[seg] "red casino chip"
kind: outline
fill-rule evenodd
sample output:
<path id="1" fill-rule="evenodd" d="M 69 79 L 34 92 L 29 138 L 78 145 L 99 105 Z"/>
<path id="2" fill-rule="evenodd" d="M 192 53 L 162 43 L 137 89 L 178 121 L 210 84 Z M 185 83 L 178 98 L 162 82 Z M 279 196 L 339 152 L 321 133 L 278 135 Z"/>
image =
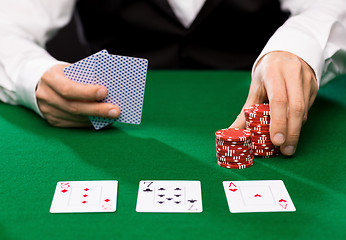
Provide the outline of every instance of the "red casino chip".
<path id="1" fill-rule="evenodd" d="M 279 148 L 272 143 L 270 137 L 270 108 L 269 104 L 256 104 L 244 109 L 244 113 L 246 121 L 246 129 L 250 131 L 252 134 L 251 140 L 252 144 L 252 149 L 254 156 L 259 157 L 271 157 L 276 156 L 280 153 Z"/>
<path id="2" fill-rule="evenodd" d="M 235 128 L 227 128 L 229 129 L 224 129 L 218 130 L 215 134 L 215 136 L 217 140 L 230 141 L 241 141 L 239 142 L 249 141 L 251 138 L 251 132 L 248 131 L 243 129 Z"/>
<path id="3" fill-rule="evenodd" d="M 252 131 L 252 135 L 254 136 L 259 135 L 265 135 L 270 136 L 270 131 Z"/>
<path id="4" fill-rule="evenodd" d="M 221 129 L 215 133 L 216 143 L 216 155 L 218 164 L 223 167 L 236 169 L 249 167 L 253 165 L 254 157 L 268 158 L 277 156 L 280 152 L 279 148 L 272 143 L 270 137 L 270 108 L 269 104 L 256 104 L 244 109 L 243 110 L 246 122 L 246 130 L 230 128 L 228 129 Z"/>
<path id="5" fill-rule="evenodd" d="M 260 145 L 264 144 L 268 145 L 269 144 L 274 144 L 270 141 L 272 140 L 254 140 L 252 143 L 251 147 L 255 144 L 256 145 Z"/>
<path id="6" fill-rule="evenodd" d="M 269 116 L 263 115 L 265 116 L 259 117 L 258 116 L 254 118 L 255 117 L 252 117 L 248 116 L 246 120 L 250 122 L 270 122 L 270 116 Z"/>
<path id="7" fill-rule="evenodd" d="M 264 127 L 260 126 L 248 126 L 245 128 L 249 131 L 254 132 L 262 132 L 260 133 L 266 132 L 270 133 L 270 129 L 269 127 L 265 127 L 264 125 Z"/>
<path id="8" fill-rule="evenodd" d="M 260 127 L 265 128 L 265 127 L 269 128 L 270 127 L 270 123 L 254 122 L 252 122 L 246 121 L 246 126 L 251 127 Z"/>
<path id="9" fill-rule="evenodd" d="M 226 145 L 228 144 L 220 145 L 216 144 L 216 147 L 221 148 L 225 150 L 232 149 L 244 149 L 251 148 L 252 146 L 252 142 L 249 143 L 245 145 Z"/>
<path id="10" fill-rule="evenodd" d="M 262 118 L 270 116 L 268 115 L 264 115 L 260 113 L 256 113 L 252 112 L 253 113 L 245 113 L 245 117 L 249 122 L 250 118 L 261 118 Z M 250 119 L 252 120 L 254 119 Z"/>
<path id="11" fill-rule="evenodd" d="M 244 150 L 247 151 L 251 149 L 252 149 L 252 145 L 251 143 L 248 147 L 240 146 L 224 146 L 216 145 L 216 150 L 230 152 L 238 152 L 240 153 L 244 151 Z"/>
<path id="12" fill-rule="evenodd" d="M 257 157 L 264 157 L 268 158 L 271 157 L 275 157 L 279 155 L 280 151 L 274 151 L 272 152 L 256 153 L 254 153 L 254 156 Z"/>
<path id="13" fill-rule="evenodd" d="M 254 134 L 253 132 L 252 137 L 251 139 L 254 140 L 252 139 L 259 140 L 257 139 L 262 140 L 266 140 L 270 139 L 270 135 L 264 134 Z"/>
<path id="14" fill-rule="evenodd" d="M 253 160 L 248 162 L 239 162 L 231 163 L 225 162 L 221 160 L 217 160 L 218 163 L 221 163 L 227 165 L 233 166 L 246 165 L 251 165 L 255 162 Z"/>
<path id="15" fill-rule="evenodd" d="M 270 123 L 271 122 L 269 116 L 267 120 L 259 120 L 255 118 L 251 119 L 247 118 L 246 121 L 247 122 L 251 124 L 262 124 L 269 125 Z"/>
<path id="16" fill-rule="evenodd" d="M 263 104 L 258 104 L 252 105 L 252 113 L 262 114 L 265 115 L 269 116 L 270 114 L 270 108 L 269 104 L 265 103 Z"/>
<path id="17" fill-rule="evenodd" d="M 228 151 L 217 148 L 216 151 L 219 155 L 228 156 L 237 156 L 241 154 L 248 154 L 248 155 L 252 153 L 252 148 L 250 148 L 246 150 L 234 150 Z"/>
<path id="18" fill-rule="evenodd" d="M 279 151 L 279 148 L 271 148 L 269 149 L 255 149 L 254 148 L 253 153 L 273 153 Z"/>
<path id="19" fill-rule="evenodd" d="M 251 141 L 241 142 L 237 143 L 239 144 L 232 144 L 235 142 L 229 142 L 223 141 L 225 142 L 219 141 L 217 139 L 216 144 L 216 145 L 220 146 L 235 147 L 240 147 L 245 148 L 251 146 L 252 142 Z"/>
<path id="20" fill-rule="evenodd" d="M 255 150 L 262 150 L 260 149 L 264 150 L 268 150 L 276 148 L 277 147 L 273 144 L 263 144 L 257 145 L 253 144 L 252 149 Z"/>
<path id="21" fill-rule="evenodd" d="M 227 162 L 242 161 L 248 161 L 252 159 L 253 157 L 252 153 L 250 154 L 233 156 L 229 156 L 221 155 L 217 153 L 216 156 L 219 161 L 220 159 Z"/>
<path id="22" fill-rule="evenodd" d="M 246 118 L 254 118 L 258 119 L 270 116 L 270 109 L 269 104 L 255 104 L 243 110 Z"/>
<path id="23" fill-rule="evenodd" d="M 253 157 L 251 159 L 243 160 L 237 160 L 231 161 L 231 162 L 222 158 L 217 158 L 217 161 L 219 161 L 225 164 L 245 164 L 250 163 L 254 161 L 254 154 Z"/>
<path id="24" fill-rule="evenodd" d="M 256 122 L 252 122 L 246 121 L 246 127 L 259 127 L 266 128 L 270 128 L 270 123 Z"/>
<path id="25" fill-rule="evenodd" d="M 221 162 L 231 164 L 233 163 L 235 164 L 236 163 L 238 164 L 243 163 L 248 163 L 252 161 L 253 161 L 254 157 L 254 156 L 253 154 L 251 158 L 243 159 L 238 159 L 230 160 L 229 158 L 221 157 L 217 157 L 218 162 L 219 161 L 223 161 Z"/>
<path id="26" fill-rule="evenodd" d="M 270 134 L 253 134 L 251 139 L 253 140 L 251 141 L 256 140 L 270 140 Z"/>
<path id="27" fill-rule="evenodd" d="M 277 148 L 273 148 L 275 149 L 257 149 L 253 150 L 253 154 L 260 155 L 264 154 L 271 155 L 278 153 L 280 150 Z"/>
<path id="28" fill-rule="evenodd" d="M 218 165 L 225 168 L 232 169 L 243 169 L 253 166 L 254 163 L 253 162 L 245 164 L 226 164 L 220 161 L 217 161 Z"/>
<path id="29" fill-rule="evenodd" d="M 269 128 L 263 127 L 265 128 L 259 127 L 246 127 L 246 130 L 250 131 L 261 132 L 269 132 Z"/>
<path id="30" fill-rule="evenodd" d="M 254 155 L 252 155 L 252 157 L 245 160 L 239 160 L 229 161 L 229 159 L 226 159 L 221 157 L 217 158 L 217 161 L 219 161 L 225 164 L 245 164 L 252 163 L 254 160 Z"/>
<path id="31" fill-rule="evenodd" d="M 252 111 L 252 106 L 248 107 L 243 109 L 244 114 L 248 114 L 252 113 L 253 109 Z"/>
<path id="32" fill-rule="evenodd" d="M 225 157 L 235 157 L 235 158 L 239 157 L 239 154 L 237 153 L 227 152 L 223 152 L 217 151 L 216 154 L 217 152 L 217 156 L 222 157 L 220 156 Z M 251 152 L 248 152 L 245 154 L 249 155 L 253 154 L 252 149 Z"/>
<path id="33" fill-rule="evenodd" d="M 275 146 L 271 141 L 268 143 L 260 143 L 252 142 L 252 148 L 255 147 L 261 148 L 262 147 L 270 147 L 274 146 L 275 148 Z"/>
<path id="34" fill-rule="evenodd" d="M 218 145 L 225 146 L 247 146 L 251 144 L 251 140 L 243 141 L 230 141 L 216 140 L 216 144 Z"/>
<path id="35" fill-rule="evenodd" d="M 252 142 L 255 144 L 273 144 L 271 140 L 253 140 Z"/>
<path id="36" fill-rule="evenodd" d="M 238 154 L 246 152 L 250 152 L 248 151 L 252 150 L 252 147 L 244 148 L 239 147 L 237 148 L 229 148 L 226 146 L 216 146 L 216 151 L 229 152 Z"/>

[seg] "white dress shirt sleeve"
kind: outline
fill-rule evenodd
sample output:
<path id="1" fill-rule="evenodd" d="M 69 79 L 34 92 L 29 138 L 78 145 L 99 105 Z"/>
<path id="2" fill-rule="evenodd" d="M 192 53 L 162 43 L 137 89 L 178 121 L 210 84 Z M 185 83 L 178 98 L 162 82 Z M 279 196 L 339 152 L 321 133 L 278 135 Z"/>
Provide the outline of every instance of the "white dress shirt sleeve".
<path id="1" fill-rule="evenodd" d="M 38 108 L 35 93 L 36 86 L 44 72 L 59 62 L 47 53 L 45 49 L 46 42 L 54 36 L 58 29 L 67 24 L 71 18 L 73 10 L 75 4 L 75 0 L 60 0 L 56 1 L 46 0 L 0 0 L 0 97 L 0 101 L 12 104 L 20 104 L 32 109 L 42 116 Z"/>
<path id="2" fill-rule="evenodd" d="M 283 10 L 287 10 L 291 12 L 291 16 L 274 34 L 270 39 L 257 59 L 254 65 L 255 66 L 260 58 L 266 54 L 273 51 L 285 51 L 290 52 L 300 57 L 311 66 L 315 73 L 319 85 L 327 82 L 337 75 L 346 73 L 346 0 L 281 0 Z"/>

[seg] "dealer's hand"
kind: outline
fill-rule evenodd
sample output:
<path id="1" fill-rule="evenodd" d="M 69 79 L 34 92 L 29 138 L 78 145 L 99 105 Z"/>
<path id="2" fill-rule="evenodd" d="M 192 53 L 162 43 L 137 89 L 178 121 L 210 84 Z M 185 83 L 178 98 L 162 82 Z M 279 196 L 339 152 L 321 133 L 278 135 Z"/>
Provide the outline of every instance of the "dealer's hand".
<path id="1" fill-rule="evenodd" d="M 109 118 L 117 118 L 120 114 L 120 110 L 117 106 L 107 103 L 100 103 L 95 100 L 103 100 L 107 95 L 107 90 L 105 87 L 98 85 L 87 85 L 74 82 L 66 77 L 63 72 L 63 68 L 69 65 L 61 64 L 54 66 L 46 72 L 43 75 L 37 87 L 36 93 L 39 109 L 50 124 L 59 127 L 81 127 L 92 126 L 87 116 L 95 116 Z"/>
<path id="2" fill-rule="evenodd" d="M 299 138 L 302 125 L 307 119 L 308 111 L 315 99 L 318 91 L 318 87 L 314 72 L 307 63 L 292 53 L 280 51 L 276 51 L 267 54 L 260 60 L 255 68 L 248 96 L 243 108 L 248 107 L 254 104 L 259 103 L 269 102 L 271 115 L 270 134 L 272 142 L 276 145 L 280 147 L 281 152 L 285 155 L 289 156 L 295 153 Z M 243 109 L 231 126 L 232 127 L 245 128 L 245 119 Z"/>

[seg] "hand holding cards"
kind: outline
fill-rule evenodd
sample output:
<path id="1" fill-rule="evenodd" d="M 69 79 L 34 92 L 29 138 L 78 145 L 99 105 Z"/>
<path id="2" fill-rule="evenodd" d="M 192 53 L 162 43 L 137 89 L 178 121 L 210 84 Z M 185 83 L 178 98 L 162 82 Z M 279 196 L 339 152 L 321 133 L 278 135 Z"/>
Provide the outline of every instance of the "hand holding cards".
<path id="1" fill-rule="evenodd" d="M 73 81 L 85 84 L 94 84 L 101 85 L 107 88 L 108 92 L 108 96 L 100 101 L 117 105 L 121 111 L 119 119 L 112 119 L 90 116 L 89 118 L 95 128 L 96 129 L 100 129 L 116 121 L 126 123 L 135 124 L 139 124 L 141 121 L 142 110 L 148 61 L 145 59 L 121 56 L 108 54 L 107 50 L 103 50 L 65 68 L 64 71 L 65 75 Z"/>

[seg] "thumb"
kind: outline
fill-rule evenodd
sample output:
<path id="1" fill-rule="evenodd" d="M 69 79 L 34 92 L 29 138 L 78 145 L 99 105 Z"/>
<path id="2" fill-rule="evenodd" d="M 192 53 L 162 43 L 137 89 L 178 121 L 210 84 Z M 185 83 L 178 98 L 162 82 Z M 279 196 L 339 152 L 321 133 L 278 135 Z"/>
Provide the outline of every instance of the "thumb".
<path id="1" fill-rule="evenodd" d="M 253 96 L 249 94 L 249 96 L 241 111 L 238 115 L 234 122 L 230 125 L 230 128 L 240 128 L 245 129 L 246 127 L 246 121 L 245 117 L 244 110 L 255 104 L 260 103 L 259 99 L 256 99 L 250 96 Z"/>
<path id="2" fill-rule="evenodd" d="M 235 121 L 231 124 L 229 128 L 240 128 L 244 129 L 246 127 L 245 122 L 245 118 L 244 114 L 243 109 L 242 110 L 238 115 Z"/>
<path id="3" fill-rule="evenodd" d="M 229 126 L 232 128 L 240 128 L 245 129 L 246 127 L 246 122 L 244 113 L 244 109 L 248 108 L 254 104 L 263 103 L 267 100 L 267 95 L 266 90 L 261 80 L 262 78 L 261 71 L 256 68 L 254 73 L 253 76 L 248 95 L 245 103 L 241 111 L 238 115 L 234 122 Z"/>

